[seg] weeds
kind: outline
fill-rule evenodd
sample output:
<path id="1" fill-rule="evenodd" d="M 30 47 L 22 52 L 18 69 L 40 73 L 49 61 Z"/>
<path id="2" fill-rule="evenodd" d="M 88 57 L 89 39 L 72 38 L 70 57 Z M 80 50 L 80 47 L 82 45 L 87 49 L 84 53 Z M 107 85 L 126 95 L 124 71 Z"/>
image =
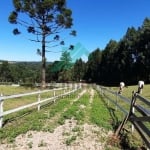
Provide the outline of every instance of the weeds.
<path id="1" fill-rule="evenodd" d="M 88 103 L 89 95 L 90 94 L 86 94 L 84 95 L 79 99 L 72 104 L 73 105 L 69 107 L 62 115 L 60 119 L 62 122 L 62 120 L 74 118 L 76 120 L 80 121 L 80 122 L 84 121 L 85 115 L 85 114 L 84 110 L 80 109 L 81 104 L 82 105 L 87 106 L 89 102 Z"/>
<path id="2" fill-rule="evenodd" d="M 47 146 L 47 142 L 46 144 L 42 139 L 38 145 L 38 147 L 46 147 Z"/>
<path id="3" fill-rule="evenodd" d="M 73 135 L 74 136 L 69 137 L 66 141 L 67 142 L 65 142 L 67 146 L 71 145 L 72 142 L 76 140 L 77 137 Z"/>
<path id="4" fill-rule="evenodd" d="M 30 142 L 27 144 L 29 148 L 30 150 L 33 146 L 33 142 Z"/>

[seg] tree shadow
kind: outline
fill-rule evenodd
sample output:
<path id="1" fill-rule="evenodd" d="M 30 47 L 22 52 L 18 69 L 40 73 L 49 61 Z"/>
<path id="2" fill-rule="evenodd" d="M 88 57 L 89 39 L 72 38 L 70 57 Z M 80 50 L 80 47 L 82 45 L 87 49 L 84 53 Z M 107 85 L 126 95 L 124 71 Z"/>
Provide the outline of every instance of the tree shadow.
<path id="1" fill-rule="evenodd" d="M 117 129 L 121 122 L 119 121 L 117 116 L 115 112 L 116 111 L 113 107 L 109 106 L 107 102 L 105 100 L 105 95 L 102 96 L 102 94 L 101 96 L 99 92 L 99 96 L 100 96 L 102 101 L 109 112 L 110 115 L 112 120 L 111 123 L 112 126 L 114 131 Z"/>
<path id="2" fill-rule="evenodd" d="M 35 112 L 35 108 L 33 109 L 31 109 L 26 111 L 22 111 L 20 115 L 20 112 L 19 114 L 17 113 L 8 118 L 4 119 L 3 123 L 3 127 L 10 123 L 15 121 L 28 115 L 34 112 Z"/>
<path id="3" fill-rule="evenodd" d="M 19 112 L 20 113 L 15 112 L 17 113 L 11 115 L 9 118 L 5 118 L 3 122 L 3 126 L 2 124 L 3 127 L 10 123 L 11 123 L 18 120 L 19 119 L 20 119 L 31 114 L 35 112 L 38 112 L 37 107 L 32 108 L 34 107 L 30 108 L 26 110 L 26 109 Z M 48 107 L 54 103 L 54 101 L 51 101 L 46 103 L 42 105 L 41 104 L 41 109 L 47 108 Z"/>

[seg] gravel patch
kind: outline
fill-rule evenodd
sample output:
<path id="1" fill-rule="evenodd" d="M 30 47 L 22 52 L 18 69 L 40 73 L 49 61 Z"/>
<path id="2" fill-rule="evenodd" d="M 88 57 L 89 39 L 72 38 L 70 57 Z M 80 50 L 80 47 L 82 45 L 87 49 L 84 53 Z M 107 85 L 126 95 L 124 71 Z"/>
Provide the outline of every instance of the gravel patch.
<path id="1" fill-rule="evenodd" d="M 83 125 L 78 125 L 76 120 L 70 119 L 72 120 L 66 120 L 64 125 L 62 125 L 56 128 L 53 133 L 39 131 L 41 132 L 33 131 L 29 131 L 25 134 L 22 134 L 17 137 L 16 138 L 14 143 L 10 144 L 1 144 L 0 146 L 0 150 L 49 150 L 104 150 L 104 148 L 106 143 L 105 142 L 107 138 L 111 133 L 106 133 L 103 128 L 100 128 L 94 125 L 85 124 Z"/>

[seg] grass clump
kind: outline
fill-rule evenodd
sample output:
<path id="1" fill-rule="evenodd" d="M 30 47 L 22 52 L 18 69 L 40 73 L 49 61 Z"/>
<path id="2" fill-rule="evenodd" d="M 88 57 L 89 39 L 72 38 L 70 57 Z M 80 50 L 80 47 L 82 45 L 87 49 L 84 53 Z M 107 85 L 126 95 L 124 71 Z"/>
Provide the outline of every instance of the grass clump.
<path id="1" fill-rule="evenodd" d="M 80 108 L 80 106 L 84 106 L 86 107 L 88 105 L 89 101 L 88 102 L 89 98 L 89 94 L 85 93 L 87 94 L 85 94 L 80 98 L 78 100 L 74 102 L 73 103 L 61 116 L 60 121 L 61 119 L 60 123 L 61 122 L 66 119 L 70 119 L 72 118 L 81 122 L 83 122 L 85 117 L 85 113 L 84 109 Z"/>
<path id="2" fill-rule="evenodd" d="M 74 142 L 72 141 L 75 141 L 77 137 L 74 135 L 72 136 L 65 140 L 67 141 L 65 142 L 67 146 L 72 145 L 70 144 Z"/>
<path id="3" fill-rule="evenodd" d="M 47 146 L 47 142 L 46 144 L 42 139 L 38 145 L 38 147 L 46 147 Z"/>
<path id="4" fill-rule="evenodd" d="M 33 142 L 28 142 L 30 143 L 27 143 L 29 149 L 31 149 L 33 146 Z"/>

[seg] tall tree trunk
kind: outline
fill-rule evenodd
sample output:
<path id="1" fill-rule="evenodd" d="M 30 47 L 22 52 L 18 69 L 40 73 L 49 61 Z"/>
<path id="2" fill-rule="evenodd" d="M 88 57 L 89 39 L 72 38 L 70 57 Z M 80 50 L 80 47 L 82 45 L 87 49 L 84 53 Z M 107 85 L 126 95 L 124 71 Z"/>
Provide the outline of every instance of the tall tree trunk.
<path id="1" fill-rule="evenodd" d="M 42 41 L 42 80 L 41 85 L 42 89 L 46 88 L 46 64 L 45 51 L 45 34 L 43 34 Z"/>

